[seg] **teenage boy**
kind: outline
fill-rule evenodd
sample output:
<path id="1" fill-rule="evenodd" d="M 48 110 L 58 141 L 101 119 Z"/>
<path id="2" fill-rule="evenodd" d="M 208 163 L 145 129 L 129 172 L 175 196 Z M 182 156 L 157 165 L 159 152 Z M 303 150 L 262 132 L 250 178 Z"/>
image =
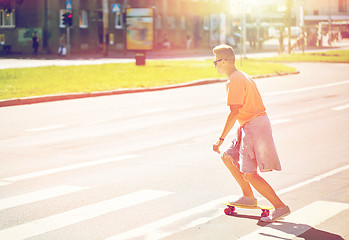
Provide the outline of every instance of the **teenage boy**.
<path id="1" fill-rule="evenodd" d="M 238 205 L 257 206 L 257 201 L 252 190 L 251 185 L 276 208 L 269 217 L 261 217 L 261 221 L 268 222 L 273 222 L 289 214 L 291 209 L 282 202 L 273 189 L 257 172 L 257 166 L 261 172 L 276 170 L 281 171 L 280 163 L 272 135 L 271 125 L 264 105 L 260 94 L 254 81 L 245 73 L 238 70 L 235 65 L 235 54 L 233 48 L 227 45 L 219 45 L 212 50 L 215 56 L 214 63 L 218 73 L 227 75 L 229 78 L 226 85 L 227 95 L 227 104 L 230 108 L 230 112 L 226 120 L 225 125 L 219 139 L 212 147 L 215 152 L 220 153 L 219 149 L 227 135 L 234 125 L 237 119 L 240 125 L 238 136 L 238 141 L 234 141 L 233 143 L 221 156 L 224 163 L 238 183 L 242 190 L 243 196 L 230 202 Z"/>

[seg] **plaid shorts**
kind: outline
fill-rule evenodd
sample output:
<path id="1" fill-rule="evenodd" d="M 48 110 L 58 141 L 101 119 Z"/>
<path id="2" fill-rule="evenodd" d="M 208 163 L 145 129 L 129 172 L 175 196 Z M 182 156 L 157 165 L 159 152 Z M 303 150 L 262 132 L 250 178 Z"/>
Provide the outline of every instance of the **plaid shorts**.
<path id="1" fill-rule="evenodd" d="M 257 166 L 261 172 L 276 170 L 281 170 L 281 166 L 273 138 L 271 126 L 269 118 L 265 115 L 263 116 L 259 116 L 246 123 L 243 127 L 238 129 L 237 136 L 232 143 L 227 149 L 225 153 L 232 157 L 234 165 L 240 168 L 240 171 L 244 173 L 253 173 L 257 172 Z"/>

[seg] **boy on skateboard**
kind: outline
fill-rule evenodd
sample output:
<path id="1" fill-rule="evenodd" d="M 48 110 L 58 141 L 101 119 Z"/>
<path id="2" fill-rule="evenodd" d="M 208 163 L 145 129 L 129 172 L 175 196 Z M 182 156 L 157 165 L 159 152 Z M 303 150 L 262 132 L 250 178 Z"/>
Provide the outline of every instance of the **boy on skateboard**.
<path id="1" fill-rule="evenodd" d="M 226 136 L 232 128 L 237 120 L 241 126 L 238 131 L 238 138 L 221 156 L 224 163 L 238 183 L 242 190 L 243 196 L 232 201 L 233 204 L 248 206 L 256 206 L 257 202 L 252 190 L 251 185 L 273 205 L 275 209 L 270 216 L 261 218 L 261 221 L 272 222 L 289 214 L 291 210 L 280 199 L 276 194 L 272 187 L 257 173 L 257 166 L 261 172 L 276 170 L 281 171 L 280 163 L 272 135 L 271 125 L 264 105 L 260 94 L 255 83 L 247 74 L 236 69 L 235 62 L 235 54 L 233 48 L 227 45 L 219 45 L 213 49 L 215 57 L 214 63 L 218 73 L 227 75 L 229 78 L 226 85 L 227 96 L 227 104 L 230 108 L 230 112 L 227 118 L 221 135 L 218 141 L 212 146 L 215 152 L 220 153 L 219 149 L 223 142 Z"/>

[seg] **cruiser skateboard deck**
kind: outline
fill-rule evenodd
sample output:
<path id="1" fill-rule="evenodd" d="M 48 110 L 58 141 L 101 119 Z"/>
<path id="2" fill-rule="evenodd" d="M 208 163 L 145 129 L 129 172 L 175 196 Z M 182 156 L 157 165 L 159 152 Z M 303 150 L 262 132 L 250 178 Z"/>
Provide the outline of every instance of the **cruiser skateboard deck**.
<path id="1" fill-rule="evenodd" d="M 258 205 L 254 206 L 248 206 L 233 204 L 226 202 L 227 203 L 222 203 L 228 207 L 226 209 L 225 207 L 224 213 L 227 215 L 233 215 L 236 209 L 237 208 L 254 209 L 260 209 L 262 210 L 261 217 L 265 217 L 269 216 L 270 210 L 274 208 L 273 206 Z"/>

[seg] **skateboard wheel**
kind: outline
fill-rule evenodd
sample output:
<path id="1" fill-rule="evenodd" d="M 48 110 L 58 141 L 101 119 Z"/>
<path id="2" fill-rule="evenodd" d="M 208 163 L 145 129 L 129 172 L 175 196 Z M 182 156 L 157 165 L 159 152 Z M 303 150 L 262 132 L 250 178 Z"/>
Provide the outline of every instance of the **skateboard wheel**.
<path id="1" fill-rule="evenodd" d="M 231 215 L 232 213 L 231 209 L 230 208 L 226 208 L 224 211 L 225 214 L 227 215 Z"/>
<path id="2" fill-rule="evenodd" d="M 262 212 L 261 217 L 268 217 L 269 215 L 269 210 L 263 209 Z"/>
<path id="3" fill-rule="evenodd" d="M 226 215 L 233 215 L 234 210 L 235 212 L 235 207 L 233 206 L 227 206 L 229 207 L 225 209 L 224 212 Z"/>
<path id="4" fill-rule="evenodd" d="M 232 208 L 229 207 L 224 210 L 225 214 L 230 216 L 233 215 L 234 211 Z"/>

